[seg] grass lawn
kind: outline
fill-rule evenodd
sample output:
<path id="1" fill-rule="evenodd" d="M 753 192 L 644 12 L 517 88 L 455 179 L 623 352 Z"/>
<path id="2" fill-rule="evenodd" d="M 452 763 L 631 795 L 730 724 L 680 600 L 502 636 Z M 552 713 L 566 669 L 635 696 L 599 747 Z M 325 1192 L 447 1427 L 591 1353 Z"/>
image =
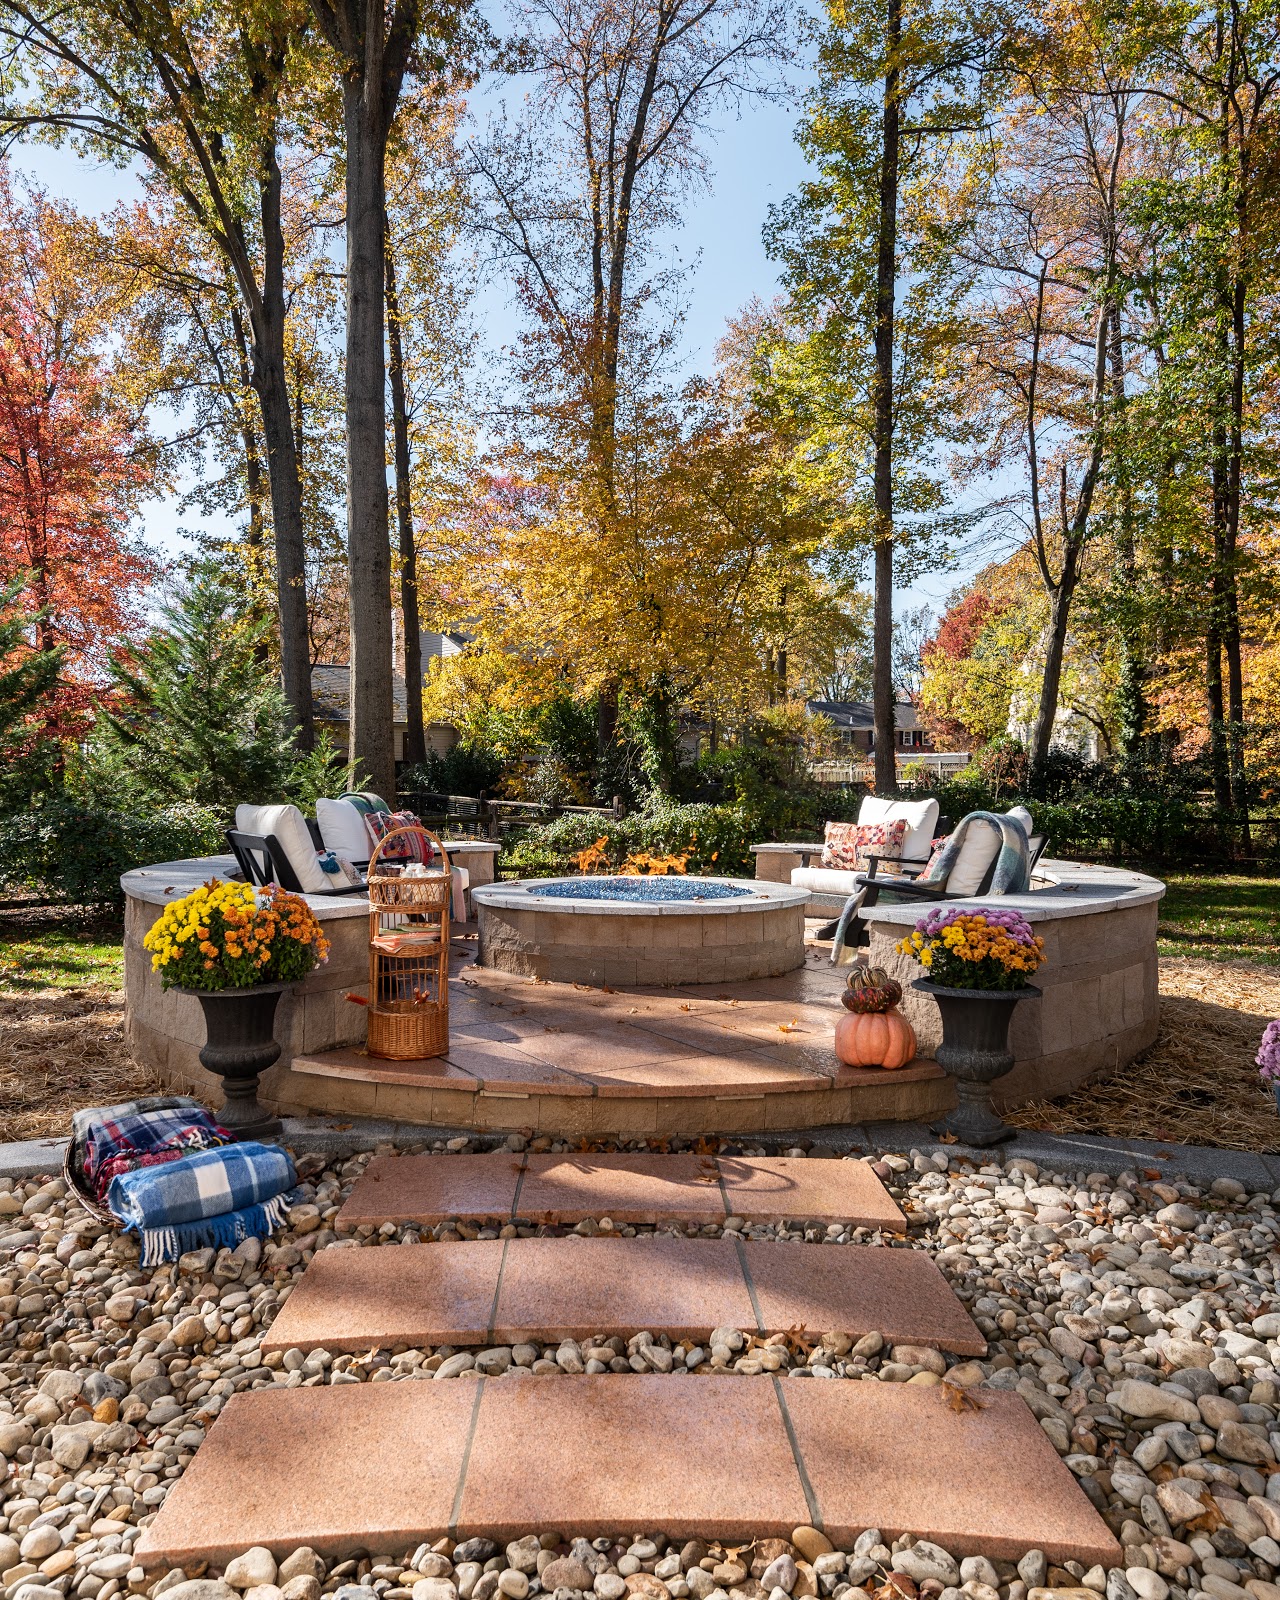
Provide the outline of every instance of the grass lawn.
<path id="1" fill-rule="evenodd" d="M 0 993 L 20 994 L 52 989 L 104 988 L 116 990 L 123 986 L 122 923 L 117 916 L 89 910 L 55 909 L 0 913 Z"/>
<path id="2" fill-rule="evenodd" d="M 1161 956 L 1192 956 L 1215 961 L 1246 960 L 1280 967 L 1280 877 L 1168 872 L 1163 875 L 1169 890 L 1160 907 L 1158 950 Z"/>

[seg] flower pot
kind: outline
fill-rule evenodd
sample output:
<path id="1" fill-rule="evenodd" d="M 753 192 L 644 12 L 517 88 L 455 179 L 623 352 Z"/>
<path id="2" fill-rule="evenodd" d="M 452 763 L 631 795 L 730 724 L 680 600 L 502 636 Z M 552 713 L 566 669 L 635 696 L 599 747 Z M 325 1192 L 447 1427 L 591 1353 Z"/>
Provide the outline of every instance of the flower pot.
<path id="1" fill-rule="evenodd" d="M 958 989 L 941 986 L 927 979 L 916 979 L 911 987 L 934 997 L 940 1011 L 943 1036 L 936 1055 L 940 1066 L 957 1081 L 958 1106 L 934 1131 L 953 1134 L 963 1143 L 983 1148 L 1014 1137 L 1018 1131 L 1006 1124 L 992 1109 L 989 1086 L 1013 1068 L 1014 1057 L 1007 1043 L 1014 1005 L 1026 998 L 1040 996 L 1041 990 L 1032 984 L 1013 990 Z"/>
<path id="2" fill-rule="evenodd" d="M 256 1140 L 278 1136 L 283 1126 L 257 1099 L 259 1075 L 275 1063 L 282 1051 L 274 1036 L 275 1015 L 280 995 L 292 985 L 275 983 L 221 991 L 179 990 L 198 999 L 205 1017 L 207 1041 L 198 1056 L 203 1067 L 223 1080 L 224 1102 L 216 1114 L 218 1121 L 239 1140 Z"/>

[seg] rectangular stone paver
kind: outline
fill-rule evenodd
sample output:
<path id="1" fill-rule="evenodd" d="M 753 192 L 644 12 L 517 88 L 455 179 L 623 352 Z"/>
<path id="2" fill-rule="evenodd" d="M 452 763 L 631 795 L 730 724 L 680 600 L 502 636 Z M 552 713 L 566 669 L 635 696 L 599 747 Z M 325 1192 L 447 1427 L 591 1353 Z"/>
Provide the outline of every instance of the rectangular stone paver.
<path id="1" fill-rule="evenodd" d="M 135 1559 L 146 1565 L 178 1565 L 201 1559 L 222 1563 L 254 1544 L 268 1546 L 278 1557 L 304 1545 L 334 1556 L 357 1546 L 376 1551 L 403 1551 L 418 1542 L 424 1527 L 436 1538 L 449 1526 L 477 1397 L 475 1383 L 396 1383 L 267 1391 L 233 1396 L 166 1501 L 161 1514 L 135 1545 Z"/>
<path id="2" fill-rule="evenodd" d="M 402 1345 L 442 1344 L 473 1345 L 489 1342 L 505 1242 L 496 1240 L 446 1245 L 393 1246 L 320 1250 L 313 1258 L 264 1337 L 262 1351 L 324 1348 L 332 1353 L 359 1352 Z"/>
<path id="3" fill-rule="evenodd" d="M 630 1239 L 533 1239 L 319 1251 L 280 1311 L 263 1342 L 263 1351 L 324 1348 L 334 1353 L 393 1346 L 506 1344 L 648 1331 L 701 1339 L 721 1325 L 772 1334 L 803 1326 L 810 1334 L 882 1332 L 891 1342 L 924 1344 L 964 1354 L 984 1354 L 986 1344 L 936 1266 L 923 1252 L 852 1246 L 845 1247 L 645 1237 Z"/>
<path id="4" fill-rule="evenodd" d="M 922 1344 L 964 1355 L 985 1356 L 988 1344 L 934 1262 L 924 1251 L 868 1246 L 819 1246 L 811 1244 L 743 1242 L 742 1248 L 763 1331 L 774 1333 L 803 1325 L 812 1335 L 833 1330 L 858 1336 L 877 1330 L 891 1343 Z"/>
<path id="5" fill-rule="evenodd" d="M 866 1162 L 855 1160 L 813 1159 L 801 1157 L 718 1157 L 718 1161 L 731 1214 L 754 1220 L 804 1219 L 825 1222 L 847 1222 L 905 1232 L 905 1217 Z"/>
<path id="6" fill-rule="evenodd" d="M 375 1157 L 353 1188 L 337 1219 L 339 1228 L 393 1220 L 435 1226 L 449 1217 L 509 1221 L 522 1171 L 522 1158 L 506 1150 L 482 1155 L 420 1155 Z"/>
<path id="7" fill-rule="evenodd" d="M 1035 1546 L 1055 1561 L 1116 1564 L 1120 1549 L 1019 1396 L 983 1391 L 981 1410 L 953 1411 L 939 1389 L 867 1382 L 606 1375 L 571 1377 L 392 1383 L 259 1392 L 233 1397 L 134 1551 L 143 1567 L 224 1560 L 256 1543 L 280 1553 L 304 1544 L 330 1555 L 361 1549 L 396 1554 L 445 1536 L 498 1538 L 551 1530 L 601 1536 L 660 1530 L 671 1538 L 782 1535 L 811 1520 L 845 1548 L 866 1527 L 928 1535 L 956 1553 L 1011 1557 Z"/>
<path id="8" fill-rule="evenodd" d="M 517 1202 L 518 1214 L 536 1223 L 574 1222 L 584 1217 L 610 1217 L 615 1223 L 652 1224 L 669 1219 L 700 1224 L 723 1222 L 725 1214 L 715 1159 L 691 1154 L 593 1154 L 529 1155 Z"/>
<path id="9" fill-rule="evenodd" d="M 493 1337 L 496 1343 L 508 1344 L 529 1338 L 578 1340 L 597 1333 L 629 1336 L 643 1329 L 676 1337 L 705 1337 L 715 1327 L 755 1328 L 755 1319 L 736 1250 L 730 1239 L 686 1240 L 654 1237 L 612 1240 L 545 1239 L 511 1241 L 502 1278 Z"/>
<path id="10" fill-rule="evenodd" d="M 866 1527 L 878 1527 L 888 1540 L 908 1531 L 933 1540 L 958 1556 L 971 1552 L 1012 1560 L 1037 1547 L 1054 1560 L 1115 1566 L 1121 1549 L 1020 1396 L 983 1388 L 975 1394 L 980 1409 L 954 1410 L 941 1389 L 870 1381 L 817 1383 L 791 1380 L 778 1385 L 828 1538 L 846 1548 Z"/>
<path id="11" fill-rule="evenodd" d="M 534 1529 L 571 1530 L 590 1538 L 628 1530 L 660 1530 L 674 1540 L 718 1531 L 721 1537 L 743 1541 L 754 1535 L 786 1536 L 809 1516 L 803 1489 L 771 1385 L 737 1377 L 700 1379 L 611 1375 L 558 1380 L 490 1381 L 485 1386 L 458 1516 L 458 1535 L 510 1539 Z"/>

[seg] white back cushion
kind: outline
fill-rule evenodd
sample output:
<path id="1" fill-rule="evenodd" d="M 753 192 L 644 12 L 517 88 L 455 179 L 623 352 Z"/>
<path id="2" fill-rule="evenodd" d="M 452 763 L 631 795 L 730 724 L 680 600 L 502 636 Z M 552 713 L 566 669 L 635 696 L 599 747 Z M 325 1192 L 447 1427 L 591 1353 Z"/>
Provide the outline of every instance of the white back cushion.
<path id="1" fill-rule="evenodd" d="M 959 853 L 945 884 L 946 894 L 954 896 L 970 896 L 978 893 L 986 873 L 998 854 L 1002 837 L 995 825 L 975 820 L 967 827 Z"/>
<path id="2" fill-rule="evenodd" d="M 1028 809 L 1022 806 L 1013 806 L 1004 814 L 1011 819 L 1018 822 L 1029 841 L 1035 831 L 1032 816 Z"/>
<path id="3" fill-rule="evenodd" d="M 879 798 L 869 795 L 861 802 L 858 823 L 872 824 L 906 819 L 909 829 L 903 841 L 901 856 L 904 861 L 921 862 L 928 860 L 939 817 L 939 806 L 936 799 L 911 802 Z"/>
<path id="4" fill-rule="evenodd" d="M 362 812 L 348 800 L 320 798 L 316 802 L 316 817 L 325 847 L 341 857 L 356 863 L 368 863 L 371 851 L 368 834 Z"/>
<path id="5" fill-rule="evenodd" d="M 317 853 L 305 820 L 297 807 L 290 803 L 260 806 L 240 805 L 236 811 L 236 830 L 256 835 L 276 837 L 304 892 L 325 892 L 334 886 L 318 864 Z"/>

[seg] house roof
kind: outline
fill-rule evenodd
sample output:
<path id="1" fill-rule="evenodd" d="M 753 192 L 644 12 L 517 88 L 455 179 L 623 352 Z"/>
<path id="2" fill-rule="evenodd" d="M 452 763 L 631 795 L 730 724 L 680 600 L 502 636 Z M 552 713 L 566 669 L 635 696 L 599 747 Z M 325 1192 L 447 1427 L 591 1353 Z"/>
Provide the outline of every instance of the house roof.
<path id="1" fill-rule="evenodd" d="M 312 667 L 312 688 L 315 718 L 320 722 L 347 723 L 350 719 L 350 667 L 346 664 L 317 664 Z M 403 676 L 393 675 L 393 720 L 395 725 L 407 725 L 407 693 Z"/>
<path id="2" fill-rule="evenodd" d="M 837 702 L 812 700 L 807 703 L 807 708 L 811 713 L 825 715 L 841 732 L 870 731 L 874 728 L 873 708 L 869 702 Z M 910 701 L 899 699 L 895 701 L 894 713 L 895 727 L 899 730 L 911 731 L 920 727 L 915 707 Z"/>

